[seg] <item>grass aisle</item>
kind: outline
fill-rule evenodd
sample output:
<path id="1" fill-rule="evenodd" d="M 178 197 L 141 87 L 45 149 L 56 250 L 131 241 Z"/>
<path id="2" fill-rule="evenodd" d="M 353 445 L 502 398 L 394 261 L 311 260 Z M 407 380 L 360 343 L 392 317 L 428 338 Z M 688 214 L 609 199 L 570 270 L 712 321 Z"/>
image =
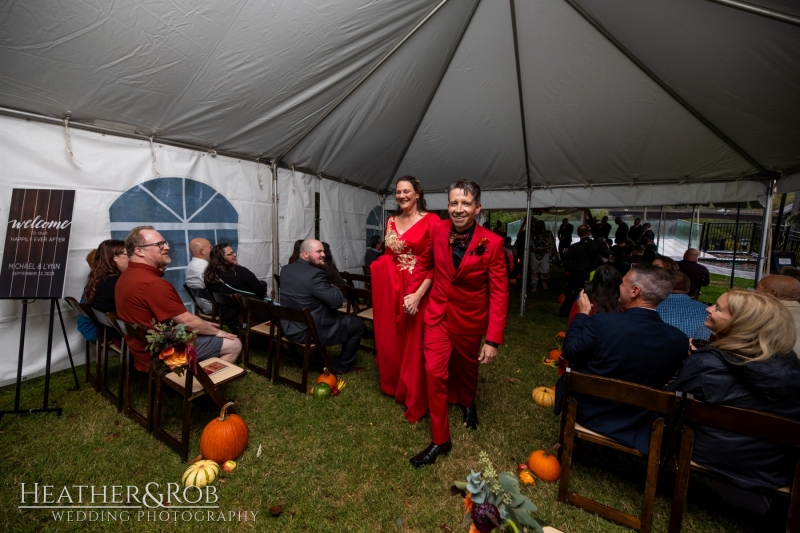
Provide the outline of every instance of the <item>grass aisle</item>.
<path id="1" fill-rule="evenodd" d="M 56 521 L 48 510 L 19 510 L 22 483 L 52 485 L 57 499 L 63 486 L 86 486 L 137 485 L 142 491 L 147 483 L 156 482 L 164 493 L 167 483 L 178 483 L 186 465 L 173 453 L 83 384 L 75 392 L 69 370 L 54 375 L 51 385 L 51 403 L 64 408 L 64 415 L 6 416 L 0 420 L 0 455 L 4 470 L 0 495 L 0 532 L 76 531 L 251 531 L 300 532 L 388 531 L 419 532 L 462 531 L 463 501 L 449 496 L 449 486 L 477 467 L 479 451 L 486 450 L 499 471 L 511 471 L 534 450 L 552 445 L 558 438 L 558 418 L 531 402 L 531 389 L 556 383 L 556 370 L 541 363 L 545 354 L 555 347 L 554 334 L 566 324 L 557 315 L 556 295 L 564 276 L 554 271 L 550 289 L 530 295 L 527 316 L 520 318 L 518 291 L 513 291 L 506 340 L 495 363 L 481 369 L 478 401 L 480 424 L 478 432 L 469 432 L 460 426 L 460 411 L 451 409 L 454 452 L 431 467 L 414 471 L 407 459 L 427 445 L 431 437 L 428 418 L 413 426 L 404 421 L 402 407 L 379 391 L 377 370 L 372 356 L 359 352 L 359 362 L 367 371 L 347 377 L 348 386 L 338 398 L 320 401 L 281 386 L 274 386 L 254 373 L 224 389 L 250 427 L 250 443 L 236 470 L 216 484 L 219 509 L 229 521 L 212 523 L 169 518 L 166 522 L 132 510 L 128 522 L 112 521 Z M 692 482 L 684 532 L 765 531 L 723 503 L 701 480 Z M 553 526 L 568 532 L 627 531 L 591 514 L 556 502 L 556 484 L 538 483 L 522 490 L 540 507 L 540 517 Z M 623 479 L 579 464 L 574 475 L 575 490 L 633 511 L 640 505 L 640 493 Z M 201 428 L 216 415 L 211 409 L 194 409 L 191 456 L 197 453 Z M 33 407 L 41 402 L 42 378 L 24 383 L 23 407 Z M 668 494 L 662 488 L 656 506 L 655 531 L 665 531 L 669 507 Z M 0 409 L 12 408 L 14 386 L 0 389 Z M 278 519 L 269 515 L 270 506 L 283 505 L 284 512 Z"/>

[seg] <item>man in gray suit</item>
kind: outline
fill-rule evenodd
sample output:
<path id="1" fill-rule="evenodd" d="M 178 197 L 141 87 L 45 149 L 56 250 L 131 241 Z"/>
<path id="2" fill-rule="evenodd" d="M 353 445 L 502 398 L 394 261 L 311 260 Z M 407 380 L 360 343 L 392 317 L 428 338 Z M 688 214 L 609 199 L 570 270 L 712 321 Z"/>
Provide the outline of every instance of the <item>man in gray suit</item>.
<path id="1" fill-rule="evenodd" d="M 337 368 L 332 371 L 337 375 L 345 374 L 353 370 L 357 351 L 365 329 L 363 321 L 359 318 L 341 314 L 337 311 L 343 303 L 344 298 L 339 288 L 332 286 L 330 278 L 324 269 L 325 257 L 322 243 L 312 238 L 301 243 L 299 259 L 294 263 L 284 266 L 280 271 L 281 305 L 300 310 L 307 307 L 313 318 L 318 335 L 323 346 L 342 344 L 341 353 L 337 362 Z M 306 327 L 295 322 L 282 321 L 281 326 L 285 336 L 294 342 L 304 342 Z"/>

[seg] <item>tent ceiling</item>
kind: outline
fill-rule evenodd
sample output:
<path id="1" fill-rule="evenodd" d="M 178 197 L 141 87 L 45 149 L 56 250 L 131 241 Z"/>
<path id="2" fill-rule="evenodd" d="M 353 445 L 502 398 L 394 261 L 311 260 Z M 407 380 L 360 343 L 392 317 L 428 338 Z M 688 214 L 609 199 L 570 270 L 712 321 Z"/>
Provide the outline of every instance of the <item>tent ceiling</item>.
<path id="1" fill-rule="evenodd" d="M 258 2 L 251 0 L 222 0 L 201 6 L 187 1 L 48 2 L 6 3 L 0 10 L 0 106 L 55 118 L 70 110 L 73 121 L 91 122 L 97 119 L 133 124 L 141 135 L 156 131 L 158 138 L 263 158 L 281 157 L 281 163 L 376 189 L 388 186 L 397 175 L 415 174 L 430 191 L 442 190 L 453 178 L 475 178 L 487 189 L 523 189 L 528 185 L 551 187 L 711 182 L 765 177 L 764 171 L 788 172 L 800 166 L 800 27 L 705 0 L 411 0 L 396 2 L 369 0 L 321 0 Z M 794 0 L 751 0 L 754 4 L 798 16 Z M 660 85 L 619 49 L 625 48 L 663 83 Z M 588 21 L 587 16 L 607 30 L 619 47 Z M 515 60 L 514 22 L 520 61 Z"/>

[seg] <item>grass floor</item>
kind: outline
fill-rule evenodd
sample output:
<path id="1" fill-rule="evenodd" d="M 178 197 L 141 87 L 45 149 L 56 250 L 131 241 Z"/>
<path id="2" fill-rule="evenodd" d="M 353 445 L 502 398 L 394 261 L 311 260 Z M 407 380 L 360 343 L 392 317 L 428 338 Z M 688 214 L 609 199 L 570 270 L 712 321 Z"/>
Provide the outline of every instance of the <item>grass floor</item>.
<path id="1" fill-rule="evenodd" d="M 211 523 L 169 513 L 149 514 L 132 511 L 127 522 L 108 520 L 55 520 L 52 510 L 20 509 L 21 483 L 52 485 L 57 499 L 63 486 L 87 486 L 136 485 L 143 491 L 146 483 L 157 482 L 164 493 L 167 483 L 178 483 L 186 466 L 177 455 L 124 416 L 82 382 L 80 391 L 74 389 L 71 372 L 65 371 L 52 376 L 50 402 L 63 408 L 63 415 L 4 416 L 0 421 L 0 458 L 5 466 L 0 482 L 0 532 L 69 531 L 225 531 L 328 532 L 360 531 L 419 532 L 460 531 L 463 513 L 462 500 L 449 496 L 449 486 L 476 468 L 479 453 L 486 450 L 498 471 L 511 471 L 534 450 L 552 445 L 558 438 L 558 418 L 530 401 L 533 387 L 556 384 L 556 369 L 541 364 L 546 353 L 555 347 L 554 334 L 565 327 L 565 320 L 558 317 L 557 294 L 564 276 L 554 270 L 549 290 L 529 295 L 527 315 L 519 317 L 519 293 L 513 291 L 505 344 L 496 362 L 481 369 L 478 397 L 480 427 L 472 433 L 459 426 L 460 412 L 451 410 L 454 451 L 431 467 L 413 470 L 407 460 L 430 442 L 430 419 L 411 426 L 402 416 L 403 408 L 378 390 L 378 373 L 371 355 L 359 352 L 359 363 L 367 370 L 347 377 L 348 386 L 338 398 L 321 401 L 282 386 L 275 386 L 253 372 L 224 389 L 250 427 L 250 443 L 235 472 L 226 475 L 216 484 L 219 510 L 228 521 Z M 686 532 L 760 532 L 780 529 L 781 509 L 763 520 L 724 504 L 704 480 L 692 478 L 684 527 Z M 556 484 L 539 483 L 522 489 L 539 507 L 539 517 L 564 532 L 627 531 L 594 515 L 556 501 Z M 578 462 L 573 475 L 575 491 L 634 512 L 641 503 L 640 489 L 630 479 Z M 655 532 L 665 531 L 669 510 L 669 480 L 665 478 L 655 506 Z M 194 411 L 191 455 L 197 454 L 201 427 L 216 415 L 213 410 L 200 404 Z M 43 379 L 33 379 L 23 385 L 23 408 L 40 406 Z M 13 407 L 14 387 L 0 388 L 0 410 Z M 278 519 L 269 515 L 270 506 L 281 505 L 285 511 Z"/>

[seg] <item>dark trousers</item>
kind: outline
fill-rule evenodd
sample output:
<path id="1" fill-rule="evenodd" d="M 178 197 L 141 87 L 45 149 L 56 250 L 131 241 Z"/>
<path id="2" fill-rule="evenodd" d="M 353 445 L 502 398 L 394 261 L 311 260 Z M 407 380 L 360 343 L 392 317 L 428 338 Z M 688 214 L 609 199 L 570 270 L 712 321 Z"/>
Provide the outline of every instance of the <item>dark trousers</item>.
<path id="1" fill-rule="evenodd" d="M 351 369 L 355 363 L 357 351 L 365 331 L 365 326 L 363 320 L 357 317 L 346 316 L 347 326 L 347 339 L 342 345 L 341 352 L 336 364 L 335 374 L 340 373 L 345 373 Z"/>

